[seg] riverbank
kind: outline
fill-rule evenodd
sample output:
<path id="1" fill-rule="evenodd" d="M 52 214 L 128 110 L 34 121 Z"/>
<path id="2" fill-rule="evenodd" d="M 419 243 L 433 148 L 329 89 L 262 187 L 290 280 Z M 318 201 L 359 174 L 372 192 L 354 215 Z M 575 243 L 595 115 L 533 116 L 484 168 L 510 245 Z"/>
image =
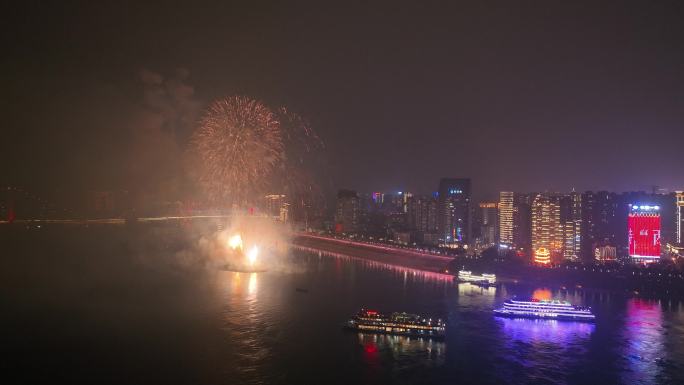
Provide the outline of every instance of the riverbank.
<path id="1" fill-rule="evenodd" d="M 455 276 L 460 269 L 471 270 L 478 273 L 495 273 L 498 281 L 543 286 L 559 289 L 584 289 L 613 292 L 634 297 L 663 298 L 684 298 L 684 279 L 681 273 L 665 272 L 647 268 L 612 267 L 585 265 L 572 265 L 548 267 L 541 267 L 510 261 L 497 260 L 493 261 L 480 258 L 452 257 L 394 247 L 300 233 L 294 238 L 293 245 L 308 251 L 320 251 L 339 254 L 386 264 L 449 276 Z"/>

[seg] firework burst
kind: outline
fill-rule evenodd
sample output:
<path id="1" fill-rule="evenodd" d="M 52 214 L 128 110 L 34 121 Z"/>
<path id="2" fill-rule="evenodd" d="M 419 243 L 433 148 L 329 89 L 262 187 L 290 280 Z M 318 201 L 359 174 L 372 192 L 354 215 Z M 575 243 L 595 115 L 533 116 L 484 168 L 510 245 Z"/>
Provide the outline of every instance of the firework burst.
<path id="1" fill-rule="evenodd" d="M 239 205 L 245 204 L 252 195 L 261 193 L 268 185 L 270 176 L 276 167 L 281 164 L 284 157 L 283 137 L 277 117 L 270 109 L 260 102 L 247 97 L 235 96 L 216 101 L 208 108 L 192 138 L 192 147 L 199 161 L 199 180 L 209 198 L 215 202 L 228 202 Z"/>

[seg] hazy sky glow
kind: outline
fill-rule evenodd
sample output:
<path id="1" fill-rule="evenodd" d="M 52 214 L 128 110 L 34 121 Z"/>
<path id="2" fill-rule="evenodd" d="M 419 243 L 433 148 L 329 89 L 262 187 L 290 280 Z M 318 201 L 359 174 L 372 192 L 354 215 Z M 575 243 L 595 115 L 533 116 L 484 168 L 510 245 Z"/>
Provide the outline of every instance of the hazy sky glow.
<path id="1" fill-rule="evenodd" d="M 140 117 L 140 107 L 149 106 L 142 69 L 160 75 L 169 83 L 170 109 L 179 108 L 182 115 L 206 107 L 213 98 L 237 94 L 249 95 L 272 105 L 286 105 L 308 117 L 327 144 L 332 185 L 368 191 L 398 189 L 425 192 L 436 189 L 439 177 L 472 177 L 474 194 L 486 196 L 504 188 L 522 191 L 585 189 L 644 190 L 653 185 L 674 189 L 684 187 L 684 71 L 683 3 L 617 2 L 598 7 L 594 2 L 506 3 L 429 5 L 389 3 L 376 6 L 341 4 L 339 9 L 317 2 L 290 4 L 252 3 L 200 5 L 194 1 L 175 7 L 88 3 L 77 5 L 27 5 L 5 12 L 4 97 L 1 184 L 97 186 L 117 187 L 130 170 L 123 166 Z M 181 150 L 191 124 L 174 125 Z M 174 99 L 172 89 L 186 92 Z"/>

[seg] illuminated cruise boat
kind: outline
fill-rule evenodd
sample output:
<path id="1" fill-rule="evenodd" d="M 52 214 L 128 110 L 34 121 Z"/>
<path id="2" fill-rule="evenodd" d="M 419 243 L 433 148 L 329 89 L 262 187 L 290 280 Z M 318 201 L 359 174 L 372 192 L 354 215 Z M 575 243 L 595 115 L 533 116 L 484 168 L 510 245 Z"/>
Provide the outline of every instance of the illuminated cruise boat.
<path id="1" fill-rule="evenodd" d="M 359 313 L 348 320 L 345 326 L 346 328 L 362 332 L 388 334 L 430 338 L 439 339 L 444 338 L 446 324 L 441 319 L 435 320 L 408 313 L 393 313 L 389 316 L 384 315 L 372 310 L 361 309 Z"/>
<path id="2" fill-rule="evenodd" d="M 476 283 L 481 284 L 492 285 L 496 283 L 496 274 L 491 274 L 473 275 L 471 271 L 462 270 L 458 272 L 458 280 L 464 282 Z"/>
<path id="3" fill-rule="evenodd" d="M 588 307 L 579 307 L 571 305 L 569 302 L 554 300 L 544 300 L 532 299 L 528 301 L 510 299 L 505 301 L 502 308 L 494 310 L 495 315 L 504 317 L 519 318 L 550 319 L 591 322 L 595 322 L 595 316 Z"/>

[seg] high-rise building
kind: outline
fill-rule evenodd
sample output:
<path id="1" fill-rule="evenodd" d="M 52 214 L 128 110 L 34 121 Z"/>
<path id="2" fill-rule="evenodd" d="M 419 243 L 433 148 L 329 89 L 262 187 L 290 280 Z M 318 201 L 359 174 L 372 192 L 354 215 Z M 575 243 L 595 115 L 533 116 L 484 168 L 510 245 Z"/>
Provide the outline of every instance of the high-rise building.
<path id="1" fill-rule="evenodd" d="M 372 194 L 372 199 L 377 208 L 379 208 L 381 207 L 384 200 L 384 194 L 380 192 L 375 192 L 373 193 Z"/>
<path id="2" fill-rule="evenodd" d="M 340 233 L 354 232 L 357 231 L 359 220 L 359 199 L 357 193 L 351 190 L 339 190 L 337 198 L 335 232 Z"/>
<path id="3" fill-rule="evenodd" d="M 434 198 L 426 196 L 413 196 L 408 199 L 407 209 L 408 207 L 408 217 L 407 221 L 410 228 L 422 233 L 437 233 L 437 203 Z"/>
<path id="4" fill-rule="evenodd" d="M 684 225 L 683 220 L 684 222 L 684 191 L 676 191 L 676 241 L 678 245 L 684 243 L 684 228 L 683 230 Z"/>
<path id="5" fill-rule="evenodd" d="M 500 243 L 507 246 L 513 246 L 513 233 L 514 201 L 514 192 L 501 191 L 499 195 L 498 209 L 499 219 L 499 233 Z"/>
<path id="6" fill-rule="evenodd" d="M 624 231 L 624 224 L 626 220 L 627 212 L 626 210 L 627 206 L 624 201 L 626 198 L 617 194 L 604 191 L 594 192 L 588 191 L 582 194 L 581 201 L 582 206 L 581 213 L 582 218 L 581 237 L 581 243 L 582 255 L 589 259 L 593 259 L 593 251 L 597 245 L 609 245 L 616 246 L 620 250 L 626 247 L 626 239 Z"/>
<path id="7" fill-rule="evenodd" d="M 358 193 L 357 196 L 359 200 L 359 209 L 363 212 L 369 213 L 375 210 L 375 203 L 373 199 L 373 195 L 369 193 Z"/>
<path id="8" fill-rule="evenodd" d="M 566 260 L 579 261 L 581 254 L 581 227 L 582 223 L 581 210 L 581 194 L 574 192 L 560 197 L 560 218 L 563 229 L 563 256 Z"/>
<path id="9" fill-rule="evenodd" d="M 498 242 L 497 237 L 499 228 L 498 221 L 498 202 L 481 202 L 479 205 L 478 221 L 479 227 L 479 242 L 481 245 L 486 247 L 494 245 Z"/>
<path id="10" fill-rule="evenodd" d="M 420 231 L 420 229 L 423 225 L 425 218 L 424 217 L 424 213 L 422 209 L 422 196 L 417 196 L 411 198 L 408 203 L 407 220 L 407 225 L 411 228 Z"/>
<path id="11" fill-rule="evenodd" d="M 512 247 L 524 252 L 528 252 L 531 246 L 531 195 L 504 191 L 499 194 L 498 210 L 499 216 L 499 243 L 507 247 Z"/>
<path id="12" fill-rule="evenodd" d="M 661 220 L 661 236 L 663 244 L 677 244 L 677 193 L 657 193 L 635 192 L 627 192 L 619 195 L 620 199 L 619 210 L 619 234 L 618 241 L 622 241 L 622 245 L 627 249 L 627 236 L 624 224 L 628 221 L 628 215 L 632 210 L 631 208 L 634 202 L 647 202 L 652 206 L 658 206 Z"/>
<path id="13" fill-rule="evenodd" d="M 434 197 L 430 197 L 427 204 L 427 225 L 426 234 L 428 233 L 433 235 L 433 238 L 439 239 L 438 232 L 438 226 L 439 220 L 438 215 L 439 211 L 438 200 Z"/>
<path id="14" fill-rule="evenodd" d="M 540 194 L 536 195 L 532 203 L 532 249 L 536 258 L 538 254 L 542 254 L 545 260 L 547 252 L 552 260 L 557 260 L 562 256 L 563 244 L 563 229 L 560 218 L 560 206 L 558 197 L 548 194 Z"/>
<path id="15" fill-rule="evenodd" d="M 470 209 L 471 183 L 470 179 L 464 178 L 444 178 L 440 180 L 439 189 L 439 235 L 446 244 L 460 242 L 468 243 L 470 234 Z"/>
<path id="16" fill-rule="evenodd" d="M 373 194 L 369 193 L 358 193 L 358 217 L 356 231 L 367 233 L 371 232 L 371 217 L 378 209 L 373 198 Z"/>
<path id="17" fill-rule="evenodd" d="M 531 214 L 532 202 L 536 194 L 515 194 L 514 199 L 513 228 L 513 246 L 520 252 L 532 254 L 532 218 Z"/>
<path id="18" fill-rule="evenodd" d="M 403 192 L 398 192 L 396 193 L 390 193 L 384 194 L 382 205 L 382 208 L 387 214 L 404 212 L 404 203 Z"/>
<path id="19" fill-rule="evenodd" d="M 408 211 L 408 204 L 409 200 L 413 197 L 413 194 L 409 192 L 400 192 L 400 193 L 402 197 L 402 209 L 404 213 L 407 213 Z"/>
<path id="20" fill-rule="evenodd" d="M 639 263 L 645 263 L 654 262 L 660 259 L 661 251 L 661 241 L 660 243 L 661 228 L 660 207 L 650 205 L 632 204 L 628 219 L 628 234 L 629 256 Z"/>

